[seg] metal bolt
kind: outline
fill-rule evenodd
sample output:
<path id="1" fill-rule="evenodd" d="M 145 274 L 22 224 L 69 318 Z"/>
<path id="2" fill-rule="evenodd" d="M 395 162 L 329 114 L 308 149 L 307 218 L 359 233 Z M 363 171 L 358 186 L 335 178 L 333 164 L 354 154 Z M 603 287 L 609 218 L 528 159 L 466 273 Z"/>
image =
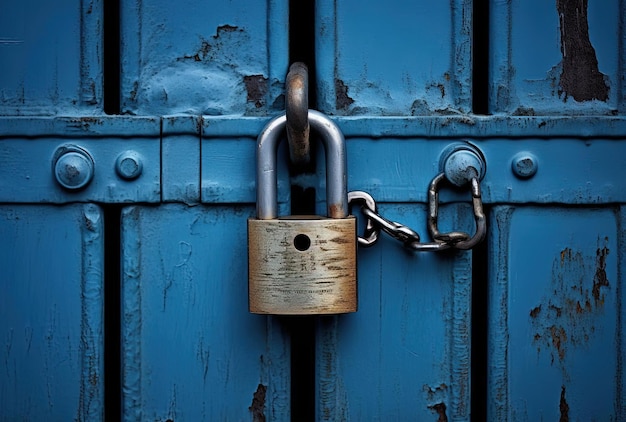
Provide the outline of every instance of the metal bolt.
<path id="1" fill-rule="evenodd" d="M 54 174 L 57 181 L 62 187 L 71 190 L 78 190 L 83 188 L 90 183 L 94 175 L 94 163 L 90 154 L 85 150 L 79 147 L 70 145 L 64 146 L 58 149 L 55 155 L 57 158 L 54 164 Z"/>
<path id="2" fill-rule="evenodd" d="M 538 165 L 536 157 L 532 154 L 527 152 L 520 152 L 514 156 L 512 162 L 511 166 L 513 171 L 515 175 L 521 178 L 530 178 L 535 175 L 538 169 Z"/>
<path id="3" fill-rule="evenodd" d="M 140 154 L 134 151 L 126 151 L 121 154 L 117 157 L 116 164 L 116 171 L 119 176 L 127 180 L 132 180 L 137 178 L 142 174 L 143 166 Z"/>
<path id="4" fill-rule="evenodd" d="M 468 143 L 455 143 L 447 147 L 442 154 L 440 160 L 440 167 L 449 181 L 456 186 L 461 187 L 468 184 L 472 178 L 477 177 L 480 181 L 483 177 L 486 170 L 486 165 L 482 154 L 478 148 Z"/>

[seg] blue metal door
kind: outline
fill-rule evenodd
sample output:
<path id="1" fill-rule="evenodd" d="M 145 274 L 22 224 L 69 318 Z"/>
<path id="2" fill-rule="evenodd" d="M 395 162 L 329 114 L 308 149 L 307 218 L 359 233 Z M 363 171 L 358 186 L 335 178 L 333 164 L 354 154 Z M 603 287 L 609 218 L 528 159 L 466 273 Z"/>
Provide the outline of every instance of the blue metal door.
<path id="1" fill-rule="evenodd" d="M 624 22 L 626 10 L 622 0 L 568 2 L 471 0 L 445 2 L 236 0 L 230 2 L 65 0 L 53 4 L 29 0 L 3 6 L 0 21 L 0 333 L 4 345 L 0 397 L 0 420 L 390 420 L 447 421 L 624 420 L 624 266 L 625 218 Z M 486 239 L 474 249 L 416 253 L 381 231 L 377 244 L 358 250 L 358 312 L 350 314 L 299 317 L 254 315 L 248 312 L 246 219 L 255 217 L 255 150 L 257 137 L 271 118 L 284 113 L 287 67 L 298 60 L 309 66 L 309 106 L 333 118 L 346 138 L 348 190 L 368 191 L 376 201 L 378 214 L 415 230 L 428 242 L 433 203 L 428 190 L 451 146 L 473 145 L 485 159 L 486 170 L 480 184 L 487 223 Z M 290 164 L 286 141 L 279 148 L 278 204 L 280 215 L 324 213 L 326 196 L 324 155 L 312 132 L 312 164 Z M 472 192 L 442 183 L 437 223 L 442 232 L 476 231 Z M 353 207 L 363 234 L 367 214 Z"/>

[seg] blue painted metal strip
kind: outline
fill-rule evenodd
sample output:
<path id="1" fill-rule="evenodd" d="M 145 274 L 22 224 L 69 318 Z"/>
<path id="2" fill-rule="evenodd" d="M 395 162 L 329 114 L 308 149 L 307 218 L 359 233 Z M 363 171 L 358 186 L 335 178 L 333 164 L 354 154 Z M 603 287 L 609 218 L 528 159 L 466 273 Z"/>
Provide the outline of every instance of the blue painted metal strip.
<path id="1" fill-rule="evenodd" d="M 537 138 L 515 141 L 505 138 L 479 139 L 474 143 L 485 153 L 488 171 L 482 183 L 484 203 L 535 203 L 600 204 L 626 201 L 626 177 L 622 174 L 626 169 L 626 144 L 616 140 L 600 139 L 553 139 L 549 141 Z M 352 190 L 367 190 L 378 200 L 385 202 L 427 202 L 427 185 L 439 171 L 439 157 L 448 145 L 464 140 L 459 138 L 437 139 L 375 139 L 358 137 L 347 139 L 348 165 L 348 187 Z M 255 201 L 253 168 L 255 148 L 254 138 L 236 140 L 228 138 L 204 139 L 202 150 L 202 179 L 203 201 L 221 203 L 244 202 L 251 203 Z M 538 170 L 534 178 L 520 179 L 513 171 L 513 158 L 520 152 L 533 153 Z M 469 192 L 446 190 L 441 197 L 442 201 L 470 201 Z M 319 185 L 318 200 L 324 201 L 324 162 L 322 158 L 318 162 L 318 181 Z M 279 193 L 288 191 L 286 167 L 281 173 Z M 280 162 L 286 164 L 288 159 L 284 153 Z"/>
<path id="2" fill-rule="evenodd" d="M 489 247 L 494 255 L 490 265 L 489 330 L 489 353 L 488 392 L 489 420 L 620 420 L 623 383 L 620 374 L 624 355 L 621 342 L 624 332 L 621 304 L 625 298 L 621 284 L 619 243 L 623 240 L 619 209 L 528 207 L 497 207 L 492 211 L 493 229 L 489 239 Z M 536 386 L 539 378 L 542 386 Z"/>
<path id="3" fill-rule="evenodd" d="M 122 221 L 123 384 L 124 420 L 219 420 L 260 418 L 261 413 L 268 420 L 289 420 L 289 343 L 277 322 L 270 318 L 248 313 L 246 263 L 233 257 L 246 257 L 246 238 L 245 219 L 254 213 L 254 208 L 188 206 L 180 204 L 166 204 L 156 208 L 131 207 L 123 210 Z"/>
<path id="4" fill-rule="evenodd" d="M 0 379 L 0 420 L 103 420 L 104 403 L 103 332 L 103 268 L 104 246 L 102 213 L 97 205 L 88 204 L 64 206 L 36 206 L 8 205 L 0 207 L 0 237 L 5 240 L 0 250 L 0 333 L 3 343 L 2 359 L 3 363 Z"/>
<path id="5" fill-rule="evenodd" d="M 127 117 L 27 119 L 23 118 L 0 119 L 0 150 L 6 164 L 2 168 L 0 202 L 69 202 L 90 200 L 108 202 L 138 201 L 143 202 L 178 201 L 193 203 L 197 198 L 195 183 L 199 183 L 203 202 L 230 203 L 254 203 L 254 147 L 256 138 L 267 118 L 204 118 L 199 129 L 196 117 L 164 117 L 163 124 L 163 144 L 168 152 L 160 158 L 158 141 L 160 120 L 156 118 L 131 118 Z M 626 194 L 620 173 L 626 166 L 626 147 L 619 141 L 626 132 L 626 121 L 620 117 L 561 119 L 529 117 L 511 119 L 474 117 L 476 121 L 470 126 L 459 118 L 448 120 L 440 118 L 341 118 L 337 119 L 348 140 L 349 188 L 369 190 L 381 202 L 426 201 L 426 187 L 438 170 L 439 155 L 448 144 L 468 139 L 481 148 L 486 157 L 488 170 L 484 183 L 484 199 L 486 203 L 538 202 L 543 203 L 602 203 L 623 202 Z M 95 159 L 95 179 L 84 191 L 66 193 L 54 180 L 51 169 L 54 150 L 65 143 L 75 143 L 88 149 Z M 144 154 L 144 172 L 138 180 L 121 180 L 115 173 L 115 157 L 129 148 Z M 522 151 L 535 154 L 539 170 L 536 176 L 527 180 L 516 178 L 511 168 L 513 157 Z M 195 140 L 200 129 L 202 135 L 200 165 L 195 157 L 199 147 Z M 287 190 L 287 173 L 283 170 L 280 193 Z M 387 172 L 386 165 L 397 161 L 398 172 Z M 451 138 L 445 124 L 450 124 L 457 135 Z M 187 155 L 179 158 L 189 166 L 179 166 L 174 156 Z M 287 158 L 281 150 L 279 162 L 286 164 Z M 161 198 L 162 176 L 167 185 Z M 201 176 L 197 176 L 197 165 L 202 167 Z M 184 181 L 180 180 L 181 170 L 185 172 Z M 166 167 L 161 174 L 161 160 Z M 372 150 L 378 159 L 372 161 Z M 324 171 L 321 159 L 320 174 Z"/>
<path id="6" fill-rule="evenodd" d="M 161 144 L 161 170 L 162 202 L 180 202 L 191 204 L 200 203 L 200 183 L 201 179 L 200 170 L 201 155 L 200 150 L 200 142 L 202 127 L 202 119 L 197 116 L 175 116 L 163 118 Z"/>
<path id="7" fill-rule="evenodd" d="M 445 254 L 413 254 L 391 239 L 383 237 L 374 248 L 359 250 L 359 309 L 357 313 L 321 319 L 318 329 L 317 362 L 317 420 L 469 420 L 469 380 L 471 319 L 470 314 L 471 280 L 471 252 Z M 420 205 L 382 204 L 380 212 L 392 219 L 405 222 L 425 234 L 425 207 Z M 467 204 L 443 207 L 440 221 L 447 228 L 470 230 L 472 221 Z"/>
<path id="8" fill-rule="evenodd" d="M 157 133 L 151 138 L 87 138 L 81 139 L 46 137 L 36 139 L 10 138 L 0 140 L 0 156 L 3 162 L 0 181 L 0 201 L 12 203 L 21 202 L 36 202 L 57 203 L 94 201 L 99 202 L 160 202 L 160 147 Z M 76 191 L 67 191 L 57 181 L 53 171 L 55 151 L 65 145 L 78 145 L 90 154 L 94 162 L 93 180 L 84 189 Z M 118 156 L 128 150 L 136 151 L 141 156 L 140 160 L 143 164 L 143 171 L 137 179 L 125 180 L 116 173 L 116 160 Z"/>

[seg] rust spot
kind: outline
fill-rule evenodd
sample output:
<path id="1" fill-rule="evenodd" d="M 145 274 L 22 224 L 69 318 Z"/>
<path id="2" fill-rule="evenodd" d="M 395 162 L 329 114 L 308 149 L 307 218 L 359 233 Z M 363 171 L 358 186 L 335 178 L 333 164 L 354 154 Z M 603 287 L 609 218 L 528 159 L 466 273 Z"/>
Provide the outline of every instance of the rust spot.
<path id="1" fill-rule="evenodd" d="M 345 210 L 343 210 L 343 207 L 339 204 L 332 204 L 328 207 L 329 213 L 329 217 L 334 218 L 344 218 L 345 216 Z"/>
<path id="2" fill-rule="evenodd" d="M 350 97 L 348 95 L 348 88 L 343 81 L 339 79 L 335 79 L 335 87 L 336 105 L 336 109 L 340 110 L 344 110 L 348 108 L 355 101 Z"/>
<path id="3" fill-rule="evenodd" d="M 519 107 L 511 114 L 514 116 L 534 116 L 537 114 L 536 113 L 533 108 L 525 107 Z"/>
<path id="4" fill-rule="evenodd" d="M 565 101 L 569 95 L 579 102 L 594 100 L 607 101 L 609 89 L 605 81 L 605 75 L 600 72 L 595 50 L 590 41 L 588 23 L 588 0 L 573 1 L 569 0 L 556 0 L 556 6 L 560 20 L 562 64 L 562 72 L 560 78 L 560 90 L 565 96 Z"/>
<path id="5" fill-rule="evenodd" d="M 448 422 L 448 420 L 446 412 L 447 406 L 442 402 L 431 406 L 428 406 L 428 410 L 429 409 L 435 412 L 438 416 L 437 422 Z"/>
<path id="6" fill-rule="evenodd" d="M 226 25 L 221 25 L 217 27 L 216 35 L 212 37 L 216 39 L 220 37 L 223 33 L 227 33 L 231 32 L 240 31 L 239 27 L 231 25 L 225 24 Z"/>
<path id="7" fill-rule="evenodd" d="M 449 73 L 447 72 L 445 72 L 444 75 L 444 77 L 446 81 L 450 81 L 451 79 L 451 77 Z"/>
<path id="8" fill-rule="evenodd" d="M 561 391 L 559 407 L 560 411 L 560 415 L 559 422 L 569 422 L 569 406 L 566 400 L 565 395 L 565 390 L 566 392 L 565 386 L 562 386 L 562 391 Z"/>
<path id="9" fill-rule="evenodd" d="M 556 326 L 554 325 L 549 328 L 552 344 L 557 351 L 559 356 L 560 360 L 563 360 L 565 356 L 565 344 L 567 341 L 567 335 L 564 328 L 561 326 Z"/>
<path id="10" fill-rule="evenodd" d="M 243 78 L 247 93 L 247 101 L 254 103 L 256 108 L 261 108 L 264 104 L 266 94 L 268 90 L 268 79 L 261 75 L 250 75 Z"/>
<path id="11" fill-rule="evenodd" d="M 539 314 L 541 311 L 541 304 L 530 311 L 530 317 L 532 318 L 536 318 Z"/>
<path id="12" fill-rule="evenodd" d="M 445 96 L 445 86 L 442 84 L 437 84 L 437 88 L 439 89 L 441 94 L 441 98 L 444 98 Z"/>
<path id="13" fill-rule="evenodd" d="M 205 60 L 211 49 L 211 46 L 209 42 L 202 38 L 201 45 L 196 52 L 196 53 L 185 55 L 181 57 L 177 58 L 177 61 L 188 60 L 192 60 L 197 62 Z"/>
<path id="14" fill-rule="evenodd" d="M 606 272 L 606 258 L 609 253 L 609 249 L 605 245 L 605 247 L 597 249 L 596 256 L 596 271 L 594 276 L 592 292 L 596 306 L 604 303 L 604 296 L 601 297 L 600 292 L 601 287 L 608 287 L 609 283 Z"/>
<path id="15" fill-rule="evenodd" d="M 266 418 L 264 414 L 265 403 L 267 387 L 262 384 L 258 384 L 257 389 L 253 395 L 252 405 L 248 408 L 252 414 L 252 418 L 253 422 L 265 422 Z"/>

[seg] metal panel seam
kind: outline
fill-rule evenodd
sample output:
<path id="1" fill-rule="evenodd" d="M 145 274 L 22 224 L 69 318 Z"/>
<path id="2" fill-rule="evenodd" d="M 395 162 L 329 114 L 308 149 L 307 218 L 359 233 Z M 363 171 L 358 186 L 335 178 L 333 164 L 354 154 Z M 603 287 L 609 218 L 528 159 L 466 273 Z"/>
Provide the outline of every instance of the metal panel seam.
<path id="1" fill-rule="evenodd" d="M 104 266 L 103 241 L 103 226 L 102 217 L 99 207 L 93 204 L 87 204 L 82 208 L 81 235 L 82 246 L 81 299 L 81 379 L 78 414 L 77 419 L 87 421 L 103 419 L 104 401 L 104 387 L 103 383 L 104 373 L 103 354 L 104 340 L 103 314 L 104 310 L 103 295 L 103 270 Z"/>
<path id="2" fill-rule="evenodd" d="M 142 420 L 141 385 L 141 327 L 142 323 L 141 308 L 141 287 L 139 281 L 141 273 L 140 265 L 141 243 L 141 231 L 139 215 L 140 207 L 131 207 L 123 210 L 122 215 L 121 251 L 122 255 L 121 263 L 122 279 L 122 326 L 121 330 L 122 344 L 121 358 L 122 366 L 122 402 L 123 420 L 132 421 Z"/>

